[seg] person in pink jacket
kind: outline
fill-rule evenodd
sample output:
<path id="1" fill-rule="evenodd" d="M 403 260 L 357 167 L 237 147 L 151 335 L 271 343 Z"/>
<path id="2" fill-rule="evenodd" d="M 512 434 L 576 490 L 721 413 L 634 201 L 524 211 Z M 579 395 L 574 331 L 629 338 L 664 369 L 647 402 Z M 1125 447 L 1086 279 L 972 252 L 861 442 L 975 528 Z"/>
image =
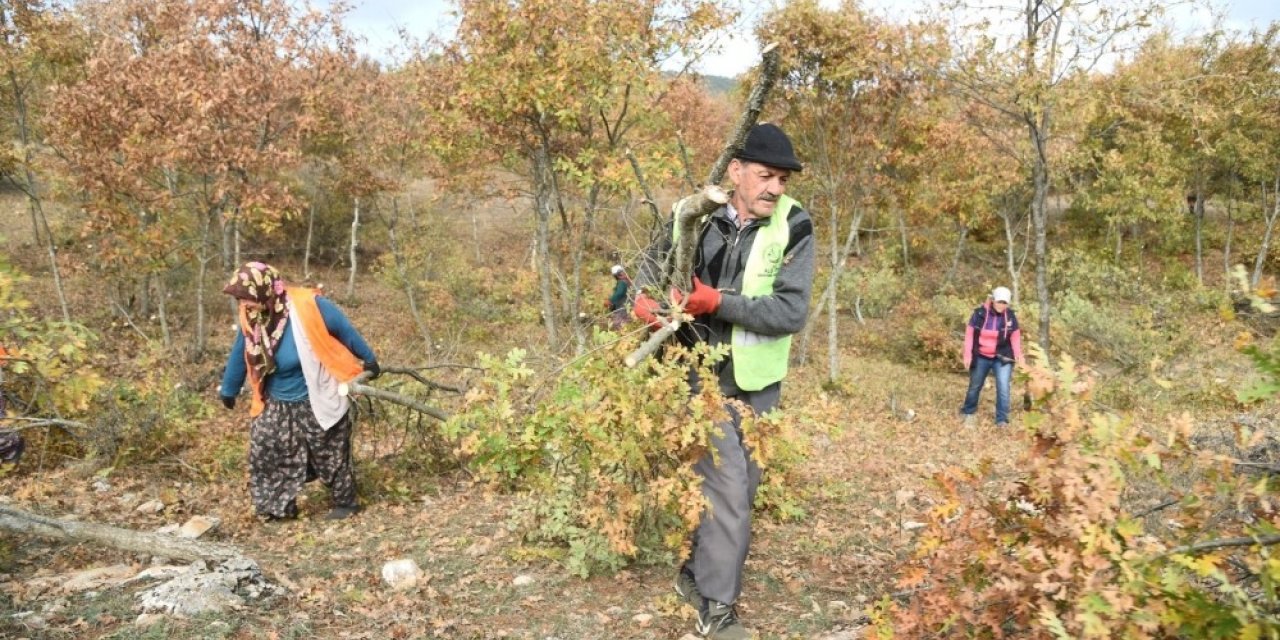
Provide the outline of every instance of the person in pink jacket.
<path id="1" fill-rule="evenodd" d="M 996 414 L 995 419 L 997 427 L 1007 427 L 1009 418 L 1011 377 L 1015 362 L 1021 364 L 1023 360 L 1019 322 L 1010 306 L 1011 291 L 1002 286 L 994 289 L 988 301 L 975 309 L 966 327 L 964 347 L 962 357 L 964 365 L 970 374 L 968 387 L 961 413 L 967 426 L 973 425 L 982 389 L 989 374 L 994 374 L 996 382 Z"/>

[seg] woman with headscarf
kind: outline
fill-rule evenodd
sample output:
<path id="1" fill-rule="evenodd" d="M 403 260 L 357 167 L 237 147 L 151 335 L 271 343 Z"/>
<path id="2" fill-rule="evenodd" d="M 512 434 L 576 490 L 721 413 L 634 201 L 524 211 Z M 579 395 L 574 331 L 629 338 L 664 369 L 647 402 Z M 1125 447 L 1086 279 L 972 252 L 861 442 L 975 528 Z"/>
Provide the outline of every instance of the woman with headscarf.
<path id="1" fill-rule="evenodd" d="M 297 517 L 296 498 L 305 482 L 318 477 L 331 491 L 333 507 L 325 519 L 344 519 L 359 511 L 350 453 L 351 441 L 350 400 L 339 392 L 339 386 L 367 370 L 375 379 L 381 372 L 371 348 L 336 305 L 307 287 L 288 287 L 273 267 L 261 262 L 250 262 L 236 272 L 222 291 L 238 301 L 239 326 L 219 391 L 224 406 L 231 410 L 247 378 L 252 396 L 249 457 L 251 494 L 256 514 L 269 521 Z"/>
<path id="2" fill-rule="evenodd" d="M 1001 286 L 995 288 L 988 300 L 974 310 L 966 327 L 965 341 L 962 353 L 963 364 L 970 374 L 969 383 L 961 413 L 966 426 L 973 426 L 982 389 L 989 374 L 994 374 L 996 382 L 996 406 L 995 419 L 997 427 L 1007 427 L 1009 418 L 1011 377 L 1015 362 L 1021 364 L 1023 360 L 1020 329 L 1016 316 L 1010 307 L 1011 293 L 1008 288 Z"/>

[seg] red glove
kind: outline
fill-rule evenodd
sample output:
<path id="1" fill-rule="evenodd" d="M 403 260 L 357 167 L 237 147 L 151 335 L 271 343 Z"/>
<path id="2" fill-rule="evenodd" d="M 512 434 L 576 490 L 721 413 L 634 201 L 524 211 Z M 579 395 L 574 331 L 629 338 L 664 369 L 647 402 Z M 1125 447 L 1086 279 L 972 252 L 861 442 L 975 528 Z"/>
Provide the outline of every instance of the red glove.
<path id="1" fill-rule="evenodd" d="M 642 292 L 637 294 L 633 306 L 633 314 L 639 319 L 643 321 L 652 329 L 657 329 L 662 327 L 663 325 L 656 315 L 661 309 L 661 305 L 656 301 Z"/>
<path id="2" fill-rule="evenodd" d="M 712 314 L 716 312 L 721 304 L 722 294 L 716 289 L 703 284 L 699 278 L 693 277 L 693 290 L 683 301 L 684 312 L 695 316 Z M 676 297 L 676 303 L 681 302 L 681 297 L 677 292 Z"/>

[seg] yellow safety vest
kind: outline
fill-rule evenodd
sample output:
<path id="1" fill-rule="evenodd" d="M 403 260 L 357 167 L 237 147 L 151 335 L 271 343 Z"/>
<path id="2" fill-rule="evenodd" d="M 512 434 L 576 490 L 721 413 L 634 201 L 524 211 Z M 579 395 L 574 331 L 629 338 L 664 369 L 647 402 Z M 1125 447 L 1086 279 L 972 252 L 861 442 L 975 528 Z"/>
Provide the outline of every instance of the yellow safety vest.
<path id="1" fill-rule="evenodd" d="M 732 328 L 731 348 L 736 386 L 745 391 L 757 391 L 783 379 L 788 370 L 791 335 L 773 336 L 755 333 L 735 324 Z M 742 295 L 752 298 L 772 295 L 774 281 L 782 266 L 790 236 L 788 217 L 792 208 L 802 206 L 791 197 L 783 195 L 776 204 L 773 213 L 768 220 L 757 229 L 743 275 Z M 679 242 L 679 225 L 673 225 L 673 246 Z"/>

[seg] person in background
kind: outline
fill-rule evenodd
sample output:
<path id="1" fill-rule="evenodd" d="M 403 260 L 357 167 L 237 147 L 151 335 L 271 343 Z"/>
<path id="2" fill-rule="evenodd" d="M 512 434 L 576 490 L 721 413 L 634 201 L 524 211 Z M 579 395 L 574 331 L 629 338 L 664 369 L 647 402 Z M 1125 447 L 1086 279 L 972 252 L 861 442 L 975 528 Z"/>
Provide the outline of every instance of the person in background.
<path id="1" fill-rule="evenodd" d="M 702 491 L 709 504 L 693 536 L 691 555 L 677 573 L 675 592 L 697 612 L 697 632 L 713 640 L 740 640 L 752 637 L 739 620 L 736 608 L 752 534 L 751 513 L 762 472 L 743 440 L 739 405 L 759 416 L 777 408 L 788 365 L 791 335 L 801 330 L 807 319 L 814 272 L 813 222 L 802 205 L 784 194 L 792 174 L 802 170 L 789 139 L 778 126 L 765 123 L 751 128 L 740 152 L 730 162 L 726 171 L 734 187 L 728 203 L 708 216 L 698 241 L 691 282 L 678 283 L 692 289 L 686 299 L 675 299 L 694 320 L 690 325 L 697 341 L 730 345 L 729 356 L 718 363 L 718 380 L 713 381 L 727 398 L 742 403 L 728 405 L 730 420 L 717 424 L 720 433 L 711 437 L 714 450 L 695 463 L 694 469 L 702 478 Z M 646 252 L 636 280 L 641 287 L 658 285 L 663 264 L 675 241 L 673 227 Z M 655 327 L 661 308 L 657 301 L 641 292 L 633 304 L 635 316 Z"/>
<path id="2" fill-rule="evenodd" d="M 257 515 L 268 521 L 297 517 L 296 498 L 306 481 L 318 477 L 331 491 L 333 506 L 326 519 L 345 519 L 359 511 L 351 457 L 350 399 L 339 393 L 339 386 L 367 370 L 374 379 L 381 373 L 373 351 L 336 305 L 309 288 L 288 287 L 274 268 L 261 262 L 249 262 L 235 273 L 223 291 L 238 301 L 239 326 L 220 387 L 220 398 L 226 408 L 232 409 L 247 378 L 252 397 L 249 457 L 251 498 Z"/>
<path id="3" fill-rule="evenodd" d="M 961 412 L 965 426 L 974 426 L 981 392 L 989 373 L 994 375 L 996 382 L 996 409 L 995 420 L 997 427 L 1007 427 L 1009 418 L 1011 377 L 1015 362 L 1021 365 L 1023 361 L 1020 330 L 1016 316 L 1010 306 L 1011 292 L 1007 287 L 995 287 L 986 303 L 974 309 L 966 328 L 962 359 L 964 366 L 969 372 L 969 384 Z"/>
<path id="4" fill-rule="evenodd" d="M 616 264 L 611 267 L 611 273 L 615 280 L 614 289 L 607 302 L 610 314 L 610 328 L 614 331 L 619 330 L 625 323 L 629 315 L 627 308 L 628 291 L 632 281 L 621 265 Z"/>

